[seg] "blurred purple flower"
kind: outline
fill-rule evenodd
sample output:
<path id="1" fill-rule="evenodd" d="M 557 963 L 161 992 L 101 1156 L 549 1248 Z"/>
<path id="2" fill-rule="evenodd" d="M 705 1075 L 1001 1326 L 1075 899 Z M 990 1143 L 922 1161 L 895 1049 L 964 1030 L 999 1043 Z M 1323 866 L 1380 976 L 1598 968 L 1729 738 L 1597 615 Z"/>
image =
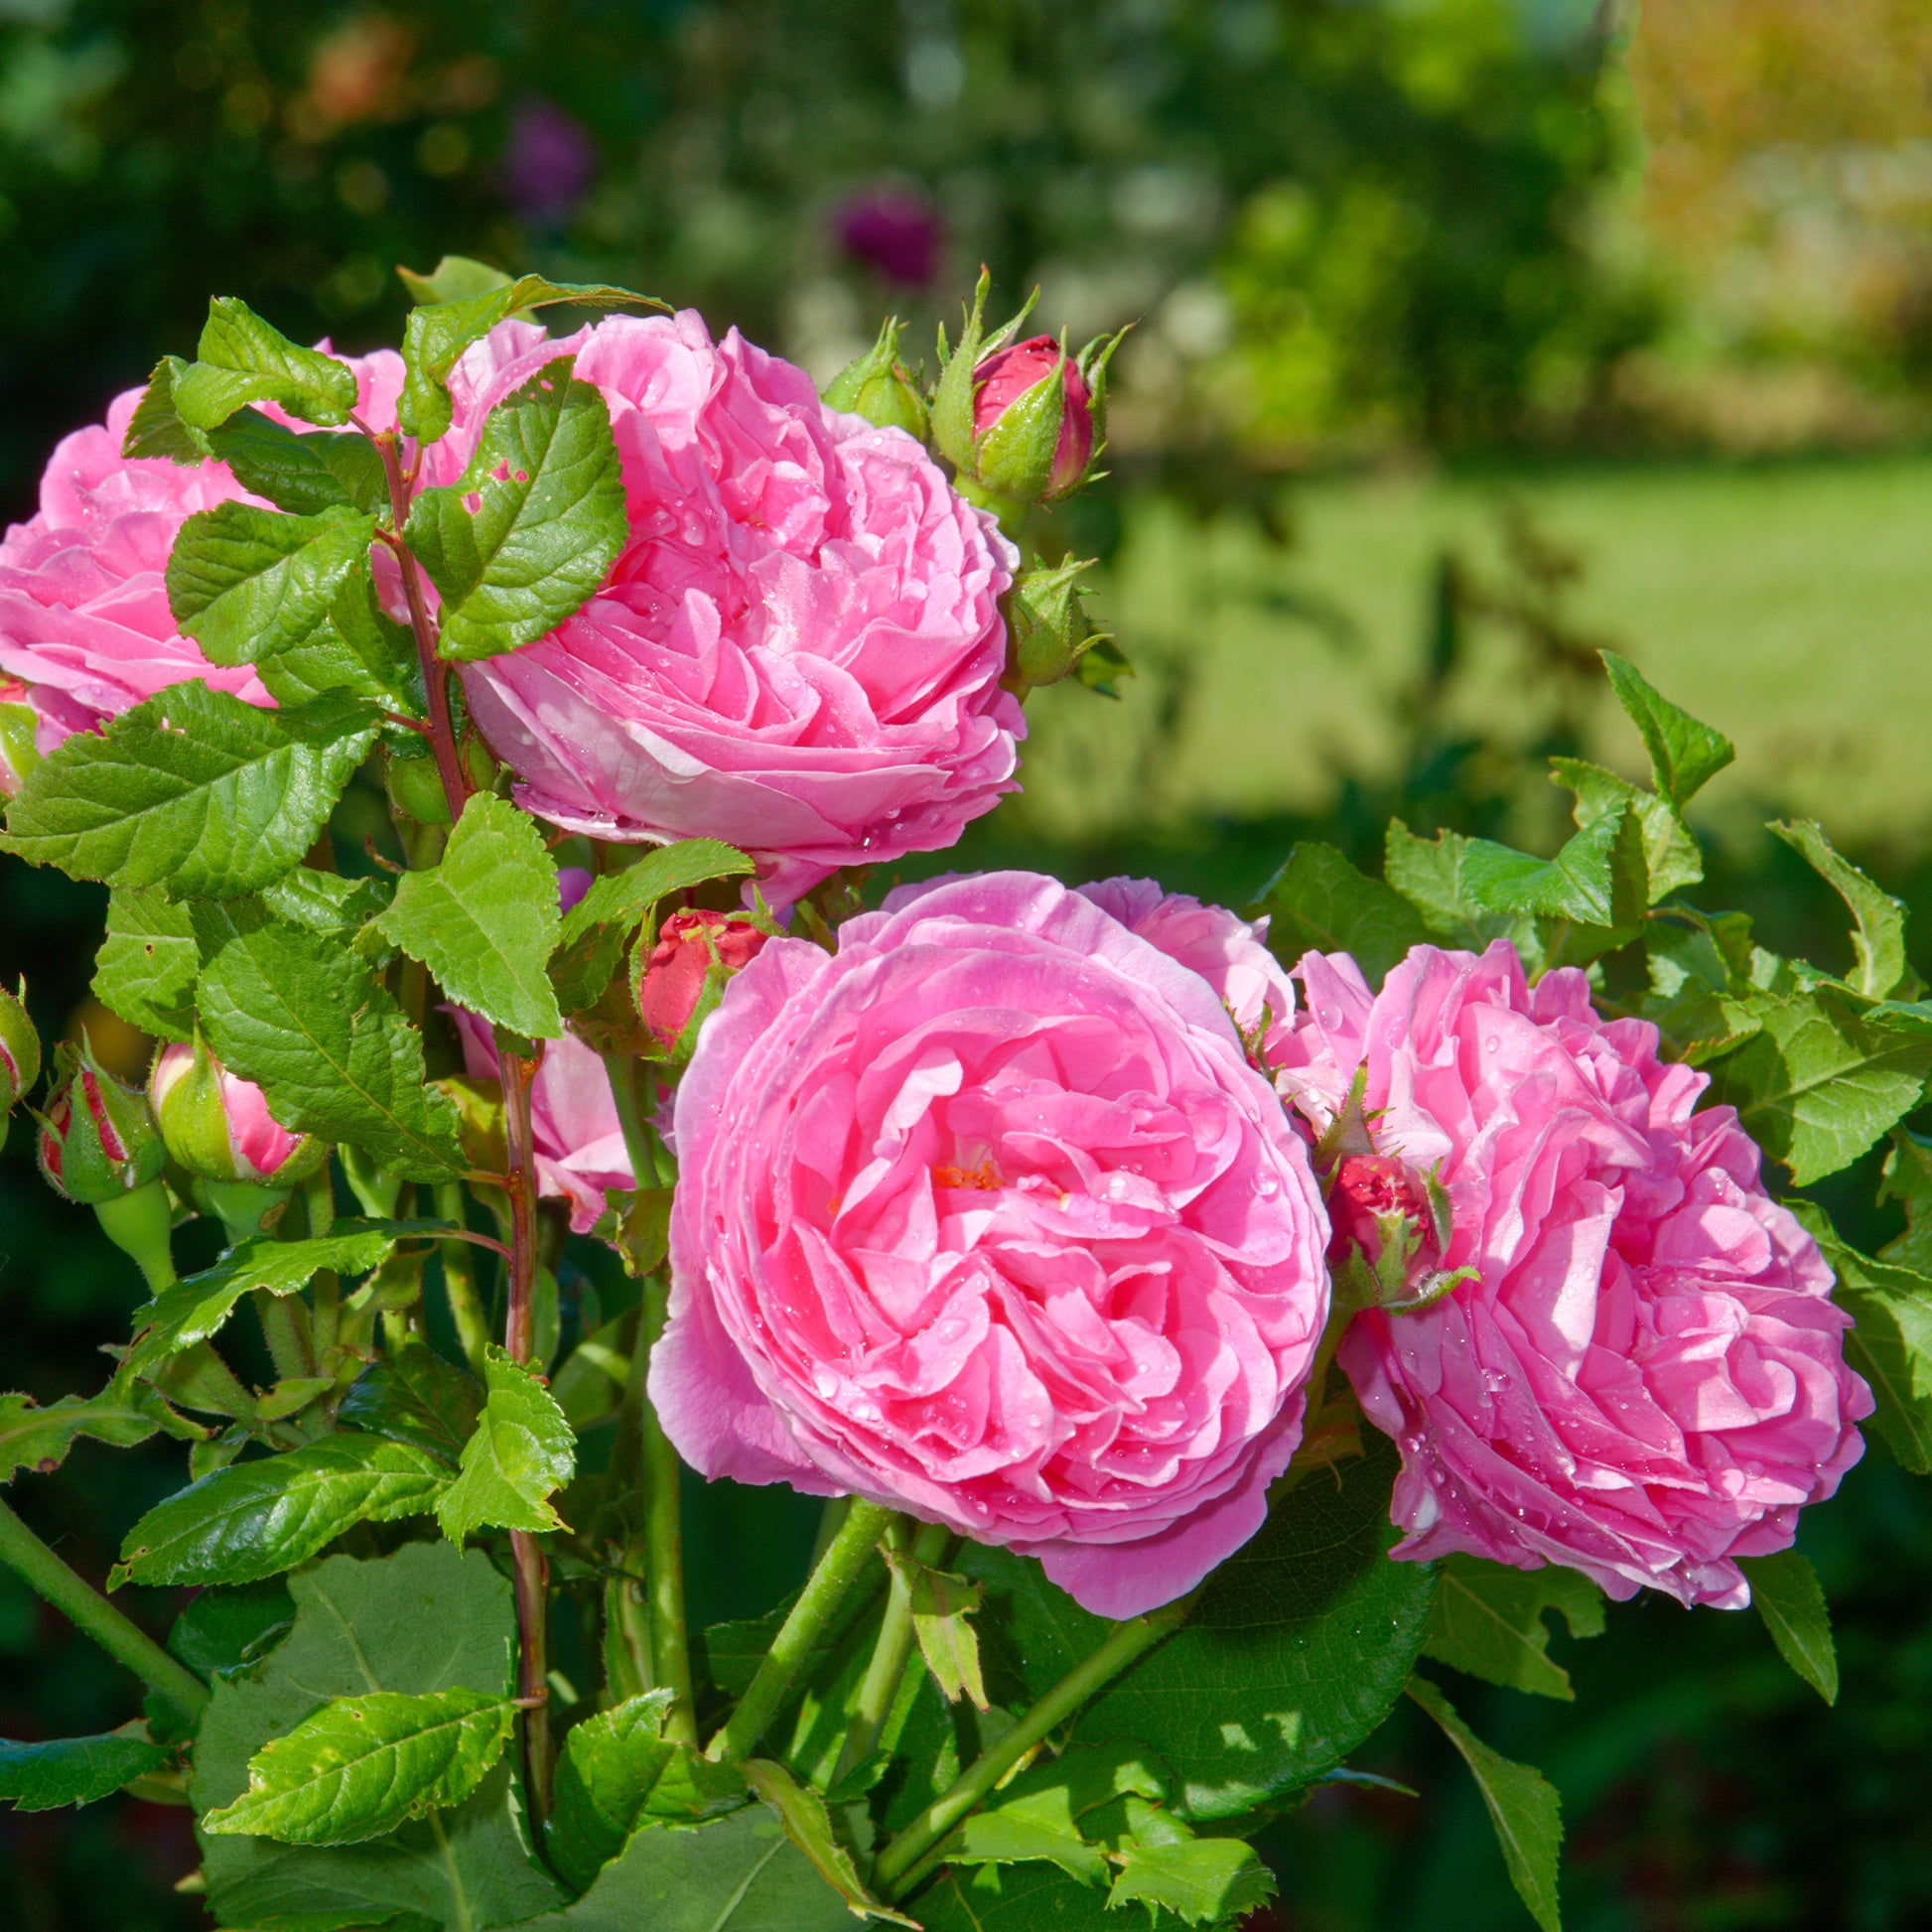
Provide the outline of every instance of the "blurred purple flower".
<path id="1" fill-rule="evenodd" d="M 945 233 L 944 219 L 928 198 L 917 190 L 882 183 L 859 191 L 836 209 L 832 223 L 840 246 L 847 255 L 870 266 L 888 279 L 912 287 L 928 287 L 937 276 Z"/>
<path id="2" fill-rule="evenodd" d="M 525 219 L 549 225 L 559 224 L 570 215 L 589 188 L 597 172 L 597 154 L 590 135 L 577 119 L 541 97 L 527 97 L 514 108 L 502 164 L 503 193 L 511 206 Z"/>

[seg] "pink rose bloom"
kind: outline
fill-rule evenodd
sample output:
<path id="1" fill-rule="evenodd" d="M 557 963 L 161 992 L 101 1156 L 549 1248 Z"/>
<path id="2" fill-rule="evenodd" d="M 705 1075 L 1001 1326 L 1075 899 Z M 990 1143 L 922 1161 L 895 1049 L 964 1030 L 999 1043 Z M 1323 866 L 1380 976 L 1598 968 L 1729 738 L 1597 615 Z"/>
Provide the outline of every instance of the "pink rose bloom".
<path id="1" fill-rule="evenodd" d="M 507 322 L 466 354 L 452 378 L 457 428 L 431 454 L 424 480 L 448 482 L 461 470 L 488 408 L 562 354 L 605 395 L 621 458 L 631 536 L 601 593 L 544 639 L 462 671 L 471 709 L 494 753 L 516 772 L 525 806 L 564 828 L 628 843 L 715 836 L 759 855 L 769 896 L 785 901 L 843 866 L 948 846 L 1012 786 L 1022 710 L 1001 686 L 1007 643 L 998 605 L 1018 560 L 991 516 L 964 503 L 911 437 L 824 408 L 805 373 L 730 334 L 717 345 L 692 312 L 673 318 L 611 318 L 556 342 L 529 323 Z"/>
<path id="2" fill-rule="evenodd" d="M 836 956 L 803 941 L 775 938 L 733 980 L 701 1035 L 675 1101 L 681 1178 L 672 1214 L 670 1322 L 650 1364 L 650 1398 L 681 1454 L 708 1476 L 867 1496 L 1040 1558 L 1048 1576 L 1094 1612 L 1122 1618 L 1181 1595 L 1262 1525 L 1267 1489 L 1301 1441 L 1305 1383 L 1327 1311 L 1326 1222 L 1303 1144 L 1265 1078 L 1247 1065 L 1219 988 L 1081 895 L 1033 874 L 1007 873 L 908 887 L 842 927 Z"/>
<path id="3" fill-rule="evenodd" d="M 1842 1358 L 1848 1316 L 1829 1300 L 1833 1279 L 1811 1237 L 1760 1185 L 1760 1155 L 1727 1106 L 1693 1113 L 1708 1076 L 1658 1058 L 1657 1029 L 1638 1020 L 1599 1020 L 1581 971 L 1555 970 L 1530 990 L 1513 948 L 1498 940 L 1481 956 L 1417 946 L 1372 997 L 1352 960 L 1311 952 L 1299 965 L 1308 1004 L 1279 1055 L 1280 1084 L 1319 1130 L 1333 1117 L 1361 1065 L 1378 1151 L 1441 1175 L 1454 1223 L 1443 1268 L 1474 1267 L 1478 1276 L 1417 1313 L 1368 1310 L 1352 1321 L 1337 1355 L 1368 1415 L 1403 1450 L 1391 1513 L 1407 1535 L 1395 1554 L 1423 1560 L 1461 1550 L 1527 1569 L 1552 1561 L 1585 1572 L 1617 1599 L 1649 1585 L 1688 1602 L 1743 1606 L 1749 1591 L 1736 1560 L 1789 1547 L 1800 1505 L 1830 1496 L 1863 1448 L 1855 1424 L 1872 1411 L 1871 1393 Z"/>
<path id="4" fill-rule="evenodd" d="M 128 460 L 121 455 L 123 435 L 143 391 L 134 388 L 113 399 L 105 422 L 70 434 L 58 445 L 43 477 L 39 511 L 0 539 L 0 669 L 28 686 L 24 700 L 38 713 L 37 748 L 44 757 L 76 730 L 92 730 L 172 684 L 196 677 L 255 705 L 274 704 L 251 667 L 215 668 L 176 629 L 165 588 L 165 569 L 177 534 L 189 515 L 230 500 L 261 501 L 242 489 L 225 465 L 213 461 L 187 467 L 162 459 Z M 358 377 L 358 409 L 378 428 L 392 423 L 402 379 L 401 358 L 389 350 L 344 359 Z M 262 413 L 303 430 L 271 404 Z"/>

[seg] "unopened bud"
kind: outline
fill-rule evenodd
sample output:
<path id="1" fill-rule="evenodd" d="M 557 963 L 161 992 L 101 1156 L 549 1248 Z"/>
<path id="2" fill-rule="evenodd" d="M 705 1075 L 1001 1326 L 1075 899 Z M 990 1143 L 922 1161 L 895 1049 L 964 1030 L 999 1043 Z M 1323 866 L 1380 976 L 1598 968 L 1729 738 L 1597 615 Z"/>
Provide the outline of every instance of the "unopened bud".
<path id="1" fill-rule="evenodd" d="M 89 1204 L 110 1201 L 157 1179 L 166 1164 L 166 1148 L 145 1096 L 115 1079 L 95 1063 L 85 1045 L 61 1044 L 56 1051 L 56 1082 L 40 1120 L 37 1148 L 42 1172 L 50 1184 L 69 1199 Z"/>
<path id="2" fill-rule="evenodd" d="M 927 407 L 908 370 L 898 356 L 898 341 L 902 328 L 896 318 L 888 318 L 873 348 L 840 371 L 822 392 L 828 407 L 858 415 L 877 427 L 897 427 L 924 443 L 928 433 Z"/>
<path id="3" fill-rule="evenodd" d="M 1084 653 L 1108 634 L 1093 631 L 1083 609 L 1080 577 L 1093 560 L 1072 559 L 1052 568 L 1038 568 L 1022 573 L 1015 582 L 1007 605 L 1010 636 L 1008 686 L 1023 695 L 1033 687 L 1057 682 L 1073 672 Z"/>
<path id="4" fill-rule="evenodd" d="M 1332 1232 L 1329 1255 L 1338 1285 L 1346 1286 L 1360 1303 L 1401 1312 L 1427 1306 L 1468 1275 L 1466 1269 L 1445 1274 L 1443 1264 L 1452 1233 L 1449 1199 L 1440 1180 L 1389 1155 L 1356 1153 L 1340 1160 L 1333 1173 L 1327 1200 Z"/>
<path id="5" fill-rule="evenodd" d="M 170 1043 L 157 1054 L 149 1078 L 149 1098 L 169 1155 L 187 1172 L 210 1180 L 291 1187 L 317 1172 L 328 1158 L 328 1144 L 311 1135 L 292 1132 L 274 1119 L 261 1088 L 225 1069 L 198 1036 L 193 1044 Z"/>
<path id="6" fill-rule="evenodd" d="M 1037 336 L 994 351 L 975 366 L 973 418 L 976 480 L 989 488 L 1018 502 L 1052 501 L 1075 488 L 1087 473 L 1095 443 L 1092 393 L 1074 358 L 1050 337 Z"/>
<path id="7" fill-rule="evenodd" d="M 730 979 L 757 955 L 769 935 L 759 924 L 741 916 L 706 910 L 677 911 L 664 920 L 639 976 L 636 1003 L 642 1022 L 664 1058 L 678 1062 L 689 1058 L 704 1021 L 717 1006 Z"/>
<path id="8" fill-rule="evenodd" d="M 419 740 L 413 745 L 391 744 L 386 760 L 387 789 L 392 803 L 409 817 L 423 825 L 450 825 L 452 816 L 437 762 L 427 744 Z"/>
<path id="9" fill-rule="evenodd" d="M 20 999 L 0 985 L 0 1121 L 4 1121 L 14 1105 L 30 1090 L 39 1076 L 42 1060 L 40 1037 Z M 20 991 L 24 998 L 26 984 L 22 981 Z"/>

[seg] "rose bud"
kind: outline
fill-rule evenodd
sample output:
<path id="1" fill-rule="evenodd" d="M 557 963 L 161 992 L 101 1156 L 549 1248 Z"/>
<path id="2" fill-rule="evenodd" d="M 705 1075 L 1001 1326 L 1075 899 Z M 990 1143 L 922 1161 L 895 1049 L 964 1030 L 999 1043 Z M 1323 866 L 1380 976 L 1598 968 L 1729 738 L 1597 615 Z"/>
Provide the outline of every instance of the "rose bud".
<path id="1" fill-rule="evenodd" d="M 42 1059 L 40 1038 L 20 999 L 0 986 L 0 1121 L 4 1121 L 14 1105 L 31 1088 L 39 1075 Z M 25 993 L 25 982 L 21 982 L 21 994 Z"/>
<path id="2" fill-rule="evenodd" d="M 769 936 L 765 930 L 743 916 L 703 910 L 675 912 L 663 921 L 642 970 L 637 989 L 637 1005 L 642 1021 L 669 1060 L 688 1060 L 703 1023 L 717 1007 L 727 983 L 757 955 Z"/>
<path id="3" fill-rule="evenodd" d="M 1024 697 L 1031 688 L 1059 681 L 1074 671 L 1085 652 L 1111 635 L 1093 630 L 1082 606 L 1083 588 L 1078 579 L 1094 560 L 1073 558 L 1053 567 L 1026 571 L 1017 579 L 1008 602 L 1009 635 L 1008 688 Z"/>
<path id="4" fill-rule="evenodd" d="M 990 489 L 1020 502 L 1051 501 L 1070 492 L 1085 478 L 1095 445 L 1094 396 L 1077 362 L 1049 336 L 1037 336 L 997 350 L 979 361 L 974 368 L 973 426 L 978 480 Z"/>
<path id="5" fill-rule="evenodd" d="M 1440 1267 L 1451 1235 L 1449 1201 L 1441 1184 L 1393 1156 L 1355 1153 L 1338 1161 L 1327 1201 L 1333 1235 L 1328 1253 L 1338 1287 L 1348 1289 L 1359 1306 L 1378 1306 L 1400 1312 L 1425 1306 L 1468 1274 L 1445 1274 Z"/>
<path id="6" fill-rule="evenodd" d="M 929 431 L 926 404 L 897 350 L 902 328 L 896 318 L 888 318 L 873 348 L 840 371 L 822 393 L 827 407 L 859 416 L 876 427 L 901 429 L 923 444 Z"/>
<path id="7" fill-rule="evenodd" d="M 173 1210 L 159 1177 L 166 1163 L 166 1149 L 144 1095 L 113 1078 L 93 1060 L 84 1042 L 78 1048 L 65 1041 L 56 1048 L 55 1084 L 40 1122 L 37 1151 L 43 1176 L 65 1198 L 93 1206 L 104 1232 L 140 1265 L 152 1292 L 157 1294 L 176 1279 L 168 1242 Z"/>
<path id="8" fill-rule="evenodd" d="M 194 1044 L 170 1043 L 155 1058 L 149 1080 L 149 1097 L 169 1155 L 189 1173 L 207 1179 L 289 1187 L 313 1174 L 328 1158 L 328 1144 L 311 1135 L 292 1133 L 272 1117 L 263 1090 L 226 1069 L 198 1037 Z"/>

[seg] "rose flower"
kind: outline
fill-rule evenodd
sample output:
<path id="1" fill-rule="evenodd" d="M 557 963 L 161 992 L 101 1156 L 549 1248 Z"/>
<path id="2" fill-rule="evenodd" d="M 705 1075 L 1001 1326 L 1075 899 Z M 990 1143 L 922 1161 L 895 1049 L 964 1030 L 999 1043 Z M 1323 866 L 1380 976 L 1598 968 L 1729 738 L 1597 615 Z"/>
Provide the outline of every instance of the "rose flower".
<path id="1" fill-rule="evenodd" d="M 1301 1440 L 1305 1381 L 1326 1315 L 1325 1220 L 1303 1144 L 1265 1078 L 1246 1063 L 1220 961 L 1211 979 L 1163 949 L 1158 895 L 1115 884 L 1082 896 L 1036 875 L 1008 873 L 907 888 L 841 928 L 836 956 L 800 940 L 773 938 L 728 986 L 679 1087 L 674 1124 L 682 1173 L 673 1215 L 670 1322 L 650 1369 L 651 1398 L 681 1454 L 707 1475 L 866 1496 L 1041 1558 L 1048 1576 L 1098 1613 L 1126 1617 L 1180 1595 L 1261 1526 L 1268 1489 Z M 1185 923 L 1252 929 L 1184 901 Z M 1143 938 L 1105 908 L 1138 909 Z"/>
<path id="2" fill-rule="evenodd" d="M 1475 1273 L 1414 1312 L 1372 1306 L 1352 1320 L 1337 1354 L 1367 1414 L 1402 1449 L 1392 1516 L 1408 1535 L 1395 1554 L 1424 1560 L 1460 1550 L 1526 1569 L 1552 1561 L 1584 1572 L 1619 1599 L 1648 1585 L 1690 1603 L 1745 1604 L 1749 1591 L 1736 1561 L 1790 1546 L 1800 1505 L 1830 1496 L 1863 1448 L 1855 1424 L 1872 1411 L 1871 1394 L 1842 1357 L 1848 1316 L 1829 1300 L 1833 1279 L 1810 1235 L 1760 1185 L 1760 1155 L 1727 1106 L 1693 1112 L 1709 1076 L 1659 1059 L 1657 1029 L 1636 1019 L 1600 1020 L 1583 972 L 1559 969 L 1530 989 L 1513 948 L 1498 940 L 1481 956 L 1418 946 L 1372 997 L 1351 959 L 1311 952 L 1298 966 L 1307 1001 L 1275 1054 L 1281 1085 L 1318 1131 L 1328 1127 L 1364 1068 L 1363 1106 L 1378 1152 L 1446 1189 L 1452 1223 L 1446 1251 L 1429 1265 Z"/>

